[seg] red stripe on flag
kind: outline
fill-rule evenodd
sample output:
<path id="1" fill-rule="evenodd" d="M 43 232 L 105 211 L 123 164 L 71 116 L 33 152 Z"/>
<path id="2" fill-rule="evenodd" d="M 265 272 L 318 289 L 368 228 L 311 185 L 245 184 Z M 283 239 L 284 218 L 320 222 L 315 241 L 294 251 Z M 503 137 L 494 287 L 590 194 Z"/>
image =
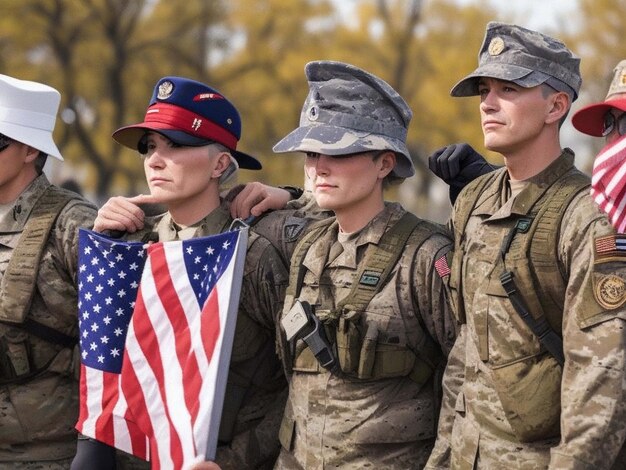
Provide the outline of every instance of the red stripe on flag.
<path id="1" fill-rule="evenodd" d="M 134 411 L 131 415 L 139 430 L 149 438 L 154 436 L 154 431 L 147 412 L 147 406 L 142 391 L 142 387 L 138 380 L 127 353 L 124 357 L 123 371 L 121 385 L 129 405 L 129 409 Z M 156 469 L 160 468 L 158 453 L 151 445 L 150 454 L 150 460 L 152 467 Z M 141 301 L 141 295 L 139 294 L 137 300 L 137 306 Z M 144 439 L 143 447 L 145 450 L 146 446 Z"/>
<path id="2" fill-rule="evenodd" d="M 147 412 L 153 423 L 158 423 L 162 427 L 153 429 L 153 434 L 148 434 L 146 427 L 141 429 L 152 438 L 151 455 L 156 456 L 155 439 L 160 440 L 166 435 L 169 439 L 170 456 L 175 464 L 182 464 L 180 450 L 181 443 L 176 431 L 172 425 L 172 416 L 167 405 L 167 398 L 165 390 L 165 375 L 157 337 L 150 321 L 143 301 L 139 302 L 142 297 L 141 287 L 132 321 L 138 345 L 154 377 L 151 381 L 152 390 L 146 386 L 145 380 L 139 379 L 140 389 L 149 392 L 158 393 L 160 400 L 166 405 L 156 414 L 147 407 Z M 165 419 L 160 419 L 161 414 L 165 415 Z M 131 406 L 135 407 L 134 399 Z M 127 373 L 124 368 L 122 374 Z M 129 399 L 129 408 L 132 403 Z M 153 468 L 160 468 L 155 466 L 153 462 Z M 150 397 L 155 399 L 158 397 Z"/>
<path id="3" fill-rule="evenodd" d="M 81 430 L 88 415 L 86 400 L 81 397 L 87 397 L 88 393 L 88 389 L 86 381 L 86 369 L 85 365 L 81 361 L 80 370 L 79 391 L 79 395 L 81 398 L 79 406 L 79 415 L 76 427 L 77 430 Z"/>
<path id="4" fill-rule="evenodd" d="M 599 238 L 595 240 L 596 250 L 599 253 L 614 251 L 616 248 L 616 242 L 614 236 L 605 237 Z"/>
<path id="5" fill-rule="evenodd" d="M 612 225 L 621 233 L 626 227 L 626 139 L 622 137 L 616 141 L 607 144 L 596 157 L 593 168 L 591 195 L 602 211 L 607 214 Z"/>
<path id="6" fill-rule="evenodd" d="M 160 297 L 171 326 L 176 333 L 175 338 L 175 350 L 183 375 L 183 380 L 185 384 L 185 403 L 188 410 L 196 406 L 200 390 L 201 380 L 197 360 L 191 349 L 191 339 L 189 325 L 187 321 L 186 313 L 180 302 L 179 294 L 173 284 L 171 275 L 164 251 L 163 246 L 153 252 L 153 275 L 156 279 L 156 289 Z M 195 416 L 192 415 L 192 422 L 195 422 Z M 167 275 L 163 275 L 166 271 Z"/>
<path id="7" fill-rule="evenodd" d="M 112 418 L 114 408 L 119 398 L 118 394 L 119 376 L 116 374 L 111 374 L 106 372 L 102 372 L 103 391 L 102 396 L 103 408 L 103 412 L 96 422 L 96 439 L 105 442 L 113 444 L 115 442 Z"/>
<path id="8" fill-rule="evenodd" d="M 204 350 L 207 360 L 210 363 L 212 359 L 216 344 L 221 333 L 221 327 L 219 315 L 219 309 L 217 288 L 212 290 L 203 308 L 201 318 L 201 333 Z M 199 406 L 199 402 L 196 402 L 196 410 Z"/>

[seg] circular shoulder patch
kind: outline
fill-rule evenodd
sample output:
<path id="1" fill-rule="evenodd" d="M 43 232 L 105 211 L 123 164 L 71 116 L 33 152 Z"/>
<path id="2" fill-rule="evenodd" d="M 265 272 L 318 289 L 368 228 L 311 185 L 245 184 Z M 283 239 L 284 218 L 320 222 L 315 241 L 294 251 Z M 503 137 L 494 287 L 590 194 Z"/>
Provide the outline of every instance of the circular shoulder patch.
<path id="1" fill-rule="evenodd" d="M 594 284 L 594 294 L 599 304 L 603 307 L 609 310 L 615 309 L 623 305 L 626 301 L 626 282 L 621 277 L 614 275 L 604 275 Z"/>

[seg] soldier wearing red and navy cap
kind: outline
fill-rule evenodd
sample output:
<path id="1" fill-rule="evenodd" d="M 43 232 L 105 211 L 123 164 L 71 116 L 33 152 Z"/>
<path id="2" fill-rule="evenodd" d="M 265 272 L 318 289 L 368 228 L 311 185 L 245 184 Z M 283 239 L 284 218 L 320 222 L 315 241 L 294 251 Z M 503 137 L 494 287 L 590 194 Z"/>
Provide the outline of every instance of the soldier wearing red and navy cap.
<path id="1" fill-rule="evenodd" d="M 220 197 L 222 183 L 230 178 L 238 168 L 260 169 L 261 165 L 255 158 L 237 150 L 241 132 L 241 119 L 234 105 L 218 91 L 202 83 L 182 77 L 164 77 L 157 82 L 143 121 L 117 130 L 112 136 L 117 142 L 139 152 L 142 156 L 150 194 L 131 197 L 112 197 L 99 211 L 94 226 L 95 231 L 115 230 L 124 232 L 127 240 L 162 241 L 182 240 L 216 234 L 229 229 L 232 222 L 226 203 Z M 280 312 L 288 277 L 283 258 L 267 239 L 253 232 L 249 237 L 241 295 L 216 459 L 223 468 L 272 468 L 279 449 L 278 430 L 286 398 L 287 386 L 274 346 L 275 316 Z M 114 449 L 92 440 L 79 440 L 79 451 L 72 468 L 114 468 Z M 163 204 L 168 211 L 155 217 L 146 217 L 139 205 L 145 203 Z M 132 464 L 135 468 L 139 462 L 135 458 Z"/>
<path id="2" fill-rule="evenodd" d="M 228 149 L 241 168 L 256 170 L 262 169 L 261 163 L 253 157 L 237 150 L 237 145 L 241 135 L 241 121 L 239 113 L 233 104 L 218 91 L 200 82 L 180 77 L 163 77 L 155 87 L 143 122 L 121 128 L 114 132 L 113 137 L 119 143 L 134 150 L 142 151 L 138 146 L 147 130 L 156 131 L 178 145 L 194 147 L 204 146 L 210 143 L 220 143 Z"/>

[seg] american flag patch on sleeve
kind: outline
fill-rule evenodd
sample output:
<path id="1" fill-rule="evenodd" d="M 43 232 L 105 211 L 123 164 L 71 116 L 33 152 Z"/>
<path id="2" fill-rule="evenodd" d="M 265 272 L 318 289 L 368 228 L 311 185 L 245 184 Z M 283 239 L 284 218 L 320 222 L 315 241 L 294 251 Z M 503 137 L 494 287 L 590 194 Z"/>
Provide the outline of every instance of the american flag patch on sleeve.
<path id="1" fill-rule="evenodd" d="M 451 272 L 450 268 L 449 268 L 446 256 L 444 255 L 435 261 L 434 265 L 437 272 L 441 278 L 448 276 Z"/>
<path id="2" fill-rule="evenodd" d="M 597 238 L 595 240 L 595 254 L 597 259 L 616 257 L 626 257 L 626 235 L 618 234 Z"/>

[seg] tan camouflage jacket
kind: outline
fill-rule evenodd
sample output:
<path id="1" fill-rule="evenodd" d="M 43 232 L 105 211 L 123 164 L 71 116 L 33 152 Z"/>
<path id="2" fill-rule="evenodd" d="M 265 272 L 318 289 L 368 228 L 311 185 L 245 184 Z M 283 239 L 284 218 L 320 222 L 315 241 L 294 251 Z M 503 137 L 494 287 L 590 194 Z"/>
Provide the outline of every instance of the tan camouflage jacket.
<path id="1" fill-rule="evenodd" d="M 42 340 L 19 329 L 1 324 L 0 329 L 0 340 L 4 347 L 13 348 L 17 355 L 20 350 L 28 351 L 31 370 L 46 369 L 20 384 L 2 385 L 0 389 L 0 462 L 50 460 L 71 458 L 76 450 L 76 433 L 74 428 L 78 413 L 78 391 L 77 372 L 79 364 L 76 351 Z M 70 201 L 62 210 L 53 227 L 41 260 L 32 305 L 26 316 L 67 335 L 77 337 L 77 299 L 76 276 L 78 227 L 91 227 L 96 214 L 96 207 L 77 195 L 77 199 Z M 10 205 L 4 206 L 0 214 L 0 279 L 4 275 L 12 253 L 30 217 L 34 204 L 50 184 L 45 175 L 41 175 Z M 6 349 L 0 352 L 6 360 Z"/>
<path id="2" fill-rule="evenodd" d="M 625 384 L 626 308 L 626 251 L 602 248 L 602 243 L 614 244 L 616 237 L 612 227 L 585 190 L 577 195 L 567 208 L 561 223 L 556 256 L 559 267 L 565 276 L 562 329 L 565 359 L 564 371 L 542 348 L 539 341 L 521 319 L 498 284 L 500 247 L 519 214 L 524 214 L 526 209 L 519 203 L 528 192 L 548 185 L 556 166 L 573 167 L 573 154 L 565 151 L 558 161 L 532 179 L 514 200 L 507 200 L 507 176 L 504 168 L 494 184 L 481 193 L 464 232 L 466 246 L 464 259 L 455 258 L 454 263 L 462 262 L 458 284 L 452 287 L 453 299 L 464 303 L 466 322 L 450 355 L 444 379 L 444 397 L 437 442 L 427 468 L 480 469 L 610 469 L 624 442 L 626 434 L 626 390 Z M 457 218 L 458 201 L 451 222 L 453 229 Z M 626 468 L 621 460 L 614 468 Z M 462 235 L 455 231 L 456 243 Z"/>
<path id="3" fill-rule="evenodd" d="M 235 334 L 222 423 L 223 428 L 227 407 L 240 397 L 243 403 L 236 413 L 234 436 L 229 444 L 219 444 L 216 461 L 224 469 L 271 468 L 278 452 L 278 430 L 287 392 L 287 385 L 275 349 L 275 321 L 281 310 L 288 278 L 287 269 L 281 256 L 270 242 L 263 237 L 251 232 L 249 238 L 237 323 Z M 158 233 L 158 241 L 172 241 L 212 235 L 228 230 L 232 221 L 225 206 L 220 207 L 192 227 L 178 228 L 168 213 L 148 220 L 145 228 L 140 232 L 128 236 L 129 239 L 141 239 L 151 232 Z"/>
<path id="4" fill-rule="evenodd" d="M 276 468 L 305 468 L 309 469 L 332 468 L 418 468 L 424 464 L 434 441 L 437 406 L 436 392 L 438 380 L 431 377 L 422 388 L 406 376 L 364 380 L 337 376 L 324 370 L 315 363 L 307 365 L 296 360 L 291 378 L 289 399 L 281 429 L 282 450 Z M 455 333 L 455 323 L 448 311 L 444 285 L 433 264 L 451 249 L 450 239 L 438 232 L 430 235 L 419 248 L 407 246 L 388 282 L 369 304 L 362 318 L 364 323 L 377 324 L 379 348 L 386 348 L 384 344 L 416 348 L 419 334 L 424 331 L 447 353 L 453 344 Z M 397 204 L 387 204 L 385 209 L 361 231 L 342 243 L 344 251 L 325 265 L 326 256 L 337 239 L 338 224 L 334 222 L 324 235 L 312 244 L 303 261 L 306 268 L 300 299 L 323 306 L 338 302 L 347 295 L 368 244 L 377 244 L 385 231 L 406 212 Z M 287 297 L 283 316 L 291 306 L 294 299 Z"/>

